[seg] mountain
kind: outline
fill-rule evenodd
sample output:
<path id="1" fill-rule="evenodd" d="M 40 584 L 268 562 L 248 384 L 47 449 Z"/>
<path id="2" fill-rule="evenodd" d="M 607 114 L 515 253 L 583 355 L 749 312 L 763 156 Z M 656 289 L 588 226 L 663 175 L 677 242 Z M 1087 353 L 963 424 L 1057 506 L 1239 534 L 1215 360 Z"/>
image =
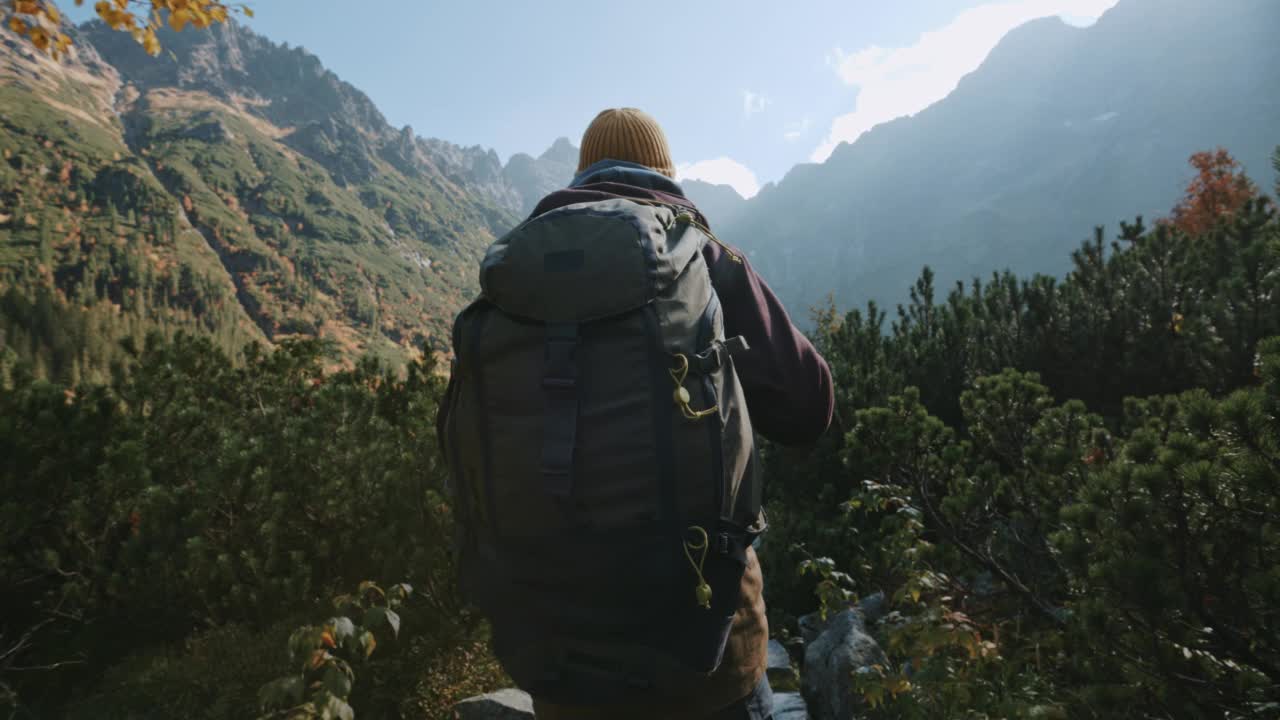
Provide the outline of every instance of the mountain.
<path id="1" fill-rule="evenodd" d="M 503 170 L 503 176 L 519 196 L 520 200 L 518 210 L 523 218 L 531 213 L 538 201 L 548 193 L 566 186 L 575 175 L 578 164 L 578 150 L 565 136 L 556 140 L 551 147 L 536 159 L 526 153 L 518 153 L 512 156 Z"/>
<path id="2" fill-rule="evenodd" d="M 721 237 L 743 248 L 800 319 L 831 290 L 840 306 L 899 301 L 926 263 L 937 272 L 939 288 L 999 269 L 1060 274 L 1067 269 L 1069 253 L 1099 224 L 1112 226 L 1141 212 L 1148 220 L 1169 213 L 1192 172 L 1185 162 L 1193 152 L 1223 146 L 1239 159 L 1262 187 L 1270 186 L 1268 155 L 1280 141 L 1280 75 L 1280 4 L 1270 0 L 1122 0 L 1093 26 L 1078 29 L 1055 19 L 1036 20 L 1009 33 L 978 69 L 963 79 L 948 97 L 915 115 L 879 125 L 851 144 L 841 144 L 825 163 L 799 165 L 775 186 L 764 188 L 731 223 L 721 225 Z"/>
<path id="3" fill-rule="evenodd" d="M 489 242 L 517 222 L 526 199 L 509 181 L 496 152 L 417 137 L 411 128 L 392 128 L 368 97 L 330 72 L 308 51 L 272 42 L 232 22 L 205 31 L 162 34 L 166 53 L 150 58 L 127 36 L 96 22 L 71 30 L 77 42 L 72 57 L 59 65 L 4 30 L 0 34 L 0 216 L 0 355 L 26 357 L 50 374 L 73 377 L 103 367 L 118 354 L 115 340 L 153 330 L 202 332 L 230 350 L 249 340 L 276 342 L 298 334 L 334 340 L 339 361 L 368 352 L 391 358 L 405 358 L 426 342 L 434 351 L 447 349 L 450 319 L 476 289 L 475 266 Z"/>
<path id="4" fill-rule="evenodd" d="M 528 215 L 546 194 L 566 186 L 577 172 L 579 150 L 568 138 L 562 137 L 556 140 L 550 148 L 537 158 L 524 153 L 518 153 L 512 156 L 503 170 L 503 176 L 521 199 L 518 210 L 522 217 Z M 731 221 L 745 206 L 747 201 L 730 186 L 691 179 L 679 182 L 685 193 L 718 228 Z"/>
<path id="5" fill-rule="evenodd" d="M 723 184 L 714 184 L 690 178 L 680 183 L 687 197 L 693 202 L 716 229 L 729 226 L 746 207 L 747 201 L 731 186 Z"/>

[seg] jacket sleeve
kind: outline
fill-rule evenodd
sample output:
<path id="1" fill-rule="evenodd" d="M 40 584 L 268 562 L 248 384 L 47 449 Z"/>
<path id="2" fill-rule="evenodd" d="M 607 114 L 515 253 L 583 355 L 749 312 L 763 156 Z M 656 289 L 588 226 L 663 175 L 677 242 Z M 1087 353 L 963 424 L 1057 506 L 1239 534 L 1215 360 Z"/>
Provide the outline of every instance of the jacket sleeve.
<path id="1" fill-rule="evenodd" d="M 721 301 L 726 337 L 743 336 L 751 349 L 734 357 L 734 364 L 743 387 L 753 427 L 765 437 L 782 445 L 805 445 L 815 442 L 830 425 L 834 409 L 834 392 L 830 368 L 811 342 L 795 327 L 781 302 L 753 269 L 744 255 L 735 250 L 730 253 L 716 243 L 709 243 L 703 254 L 710 269 L 712 283 Z"/>

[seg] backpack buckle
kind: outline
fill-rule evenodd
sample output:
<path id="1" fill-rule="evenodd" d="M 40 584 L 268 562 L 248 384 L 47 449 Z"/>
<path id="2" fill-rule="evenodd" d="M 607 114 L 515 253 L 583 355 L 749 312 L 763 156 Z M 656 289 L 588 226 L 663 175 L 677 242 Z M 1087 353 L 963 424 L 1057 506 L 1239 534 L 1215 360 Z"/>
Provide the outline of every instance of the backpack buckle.
<path id="1" fill-rule="evenodd" d="M 743 336 L 736 336 L 725 340 L 715 340 L 707 350 L 694 356 L 692 364 L 699 374 L 706 375 L 718 371 L 724 366 L 726 356 L 730 357 L 739 353 L 750 349 L 749 345 Z"/>

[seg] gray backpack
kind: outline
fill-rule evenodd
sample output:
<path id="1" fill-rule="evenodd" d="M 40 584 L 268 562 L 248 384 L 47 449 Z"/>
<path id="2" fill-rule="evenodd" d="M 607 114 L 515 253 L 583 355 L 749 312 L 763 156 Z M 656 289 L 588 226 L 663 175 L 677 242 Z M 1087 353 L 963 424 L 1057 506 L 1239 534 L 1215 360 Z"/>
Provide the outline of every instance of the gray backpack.
<path id="1" fill-rule="evenodd" d="M 491 621 L 494 652 L 517 685 L 546 701 L 576 704 L 626 702 L 629 697 L 689 687 L 718 667 L 738 603 L 747 547 L 763 528 L 751 426 L 732 356 L 748 349 L 742 338 L 725 339 L 720 308 L 701 250 L 713 238 L 685 208 L 618 199 L 565 206 L 528 220 L 490 246 L 481 268 L 482 295 L 458 316 L 453 331 L 455 362 L 442 433 L 457 513 L 460 584 L 465 596 Z"/>

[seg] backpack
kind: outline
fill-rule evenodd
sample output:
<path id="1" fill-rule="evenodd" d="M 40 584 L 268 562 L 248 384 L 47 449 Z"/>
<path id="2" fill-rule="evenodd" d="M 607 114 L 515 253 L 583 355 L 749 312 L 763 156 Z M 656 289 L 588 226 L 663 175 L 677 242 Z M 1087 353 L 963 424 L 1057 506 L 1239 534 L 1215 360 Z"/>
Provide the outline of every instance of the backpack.
<path id="1" fill-rule="evenodd" d="M 481 265 L 481 296 L 458 315 L 453 328 L 453 373 L 442 434 L 456 512 L 456 547 L 461 593 L 490 620 L 494 653 L 518 686 L 544 701 L 571 704 L 620 703 L 641 695 L 692 688 L 719 666 L 739 599 L 747 548 L 764 528 L 752 430 L 732 355 L 748 349 L 742 338 L 725 339 L 721 309 L 701 250 L 715 238 L 683 207 L 622 199 L 568 205 L 529 219 L 491 245 Z"/>

